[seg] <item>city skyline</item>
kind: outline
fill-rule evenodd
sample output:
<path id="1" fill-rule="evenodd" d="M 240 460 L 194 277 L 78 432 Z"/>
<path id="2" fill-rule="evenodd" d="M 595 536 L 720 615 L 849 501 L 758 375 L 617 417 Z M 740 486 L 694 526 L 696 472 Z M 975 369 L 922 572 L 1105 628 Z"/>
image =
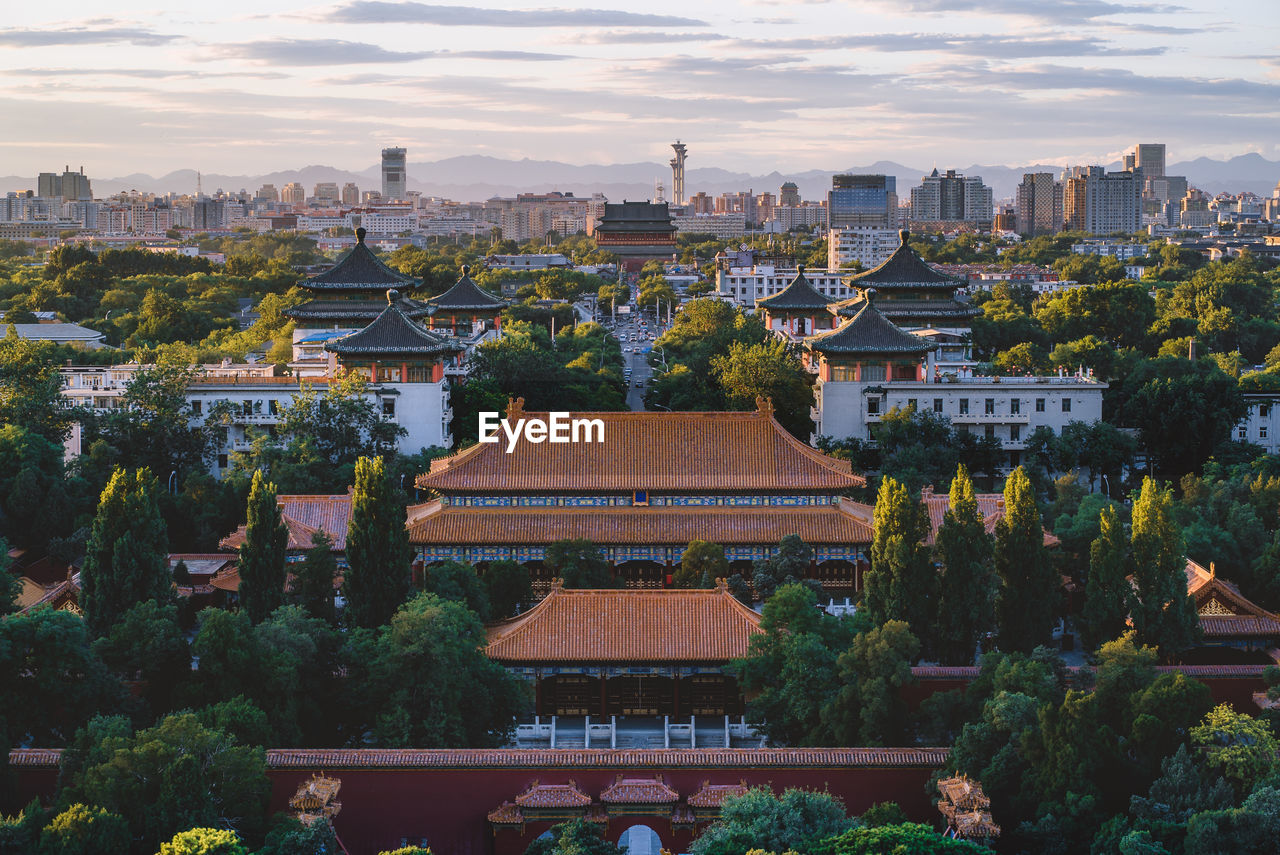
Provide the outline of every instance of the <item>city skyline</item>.
<path id="1" fill-rule="evenodd" d="M 1055 3 L 963 0 L 866 0 L 846 3 L 754 2 L 747 5 L 651 3 L 641 13 L 595 0 L 586 8 L 555 8 L 520 0 L 485 7 L 401 2 L 302 4 L 263 13 L 260 5 L 234 0 L 220 5 L 217 19 L 122 1 L 107 19 L 86 2 L 11 10 L 9 29 L 0 32 L 0 71 L 8 80 L 9 137 L 0 143 L 7 174 L 35 174 L 55 163 L 83 164 L 94 175 L 124 175 L 143 163 L 152 174 L 185 168 L 231 173 L 296 168 L 304 162 L 365 169 L 383 147 L 404 146 L 423 162 L 464 154 L 599 163 L 667 160 L 671 138 L 697 139 L 691 164 L 744 170 L 833 168 L 881 159 L 952 167 L 972 163 L 1111 163 L 1138 140 L 1161 139 L 1178 158 L 1280 155 L 1280 65 L 1275 48 L 1280 25 L 1266 1 L 1242 2 L 1221 11 L 1200 0 L 1172 4 L 1070 0 Z"/>

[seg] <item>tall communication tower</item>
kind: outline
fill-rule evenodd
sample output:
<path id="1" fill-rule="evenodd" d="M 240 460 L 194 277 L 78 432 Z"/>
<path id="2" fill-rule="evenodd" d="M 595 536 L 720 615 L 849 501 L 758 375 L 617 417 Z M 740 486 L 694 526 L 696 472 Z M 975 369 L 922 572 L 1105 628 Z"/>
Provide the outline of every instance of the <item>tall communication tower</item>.
<path id="1" fill-rule="evenodd" d="M 686 146 L 678 140 L 672 146 L 676 156 L 669 161 L 673 171 L 672 189 L 674 202 L 677 206 L 685 204 L 685 191 L 684 174 L 686 155 Z"/>

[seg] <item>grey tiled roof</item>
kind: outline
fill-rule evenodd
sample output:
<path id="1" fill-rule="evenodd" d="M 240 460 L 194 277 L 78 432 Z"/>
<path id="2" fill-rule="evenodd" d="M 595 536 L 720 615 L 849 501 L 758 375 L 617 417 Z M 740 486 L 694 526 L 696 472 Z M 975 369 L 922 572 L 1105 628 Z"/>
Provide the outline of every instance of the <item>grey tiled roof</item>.
<path id="1" fill-rule="evenodd" d="M 891 320 L 901 319 L 930 318 L 946 319 L 966 322 L 982 313 L 980 308 L 955 300 L 898 300 L 881 298 L 875 301 L 876 309 L 883 315 Z M 853 317 L 862 311 L 866 304 L 865 297 L 860 295 L 834 304 L 830 308 L 840 317 Z"/>
<path id="2" fill-rule="evenodd" d="M 473 310 L 500 310 L 509 304 L 477 285 L 469 276 L 470 268 L 463 266 L 461 278 L 447 291 L 426 301 L 433 310 L 450 310 L 454 311 Z"/>
<path id="3" fill-rule="evenodd" d="M 863 309 L 834 330 L 806 338 L 803 343 L 806 349 L 822 353 L 857 354 L 921 354 L 934 349 L 936 345 L 900 329 L 885 317 L 869 302 L 864 301 Z"/>
<path id="4" fill-rule="evenodd" d="M 316 299 L 285 309 L 283 314 L 296 320 L 329 322 L 352 320 L 370 322 L 377 318 L 386 308 L 386 302 L 377 300 L 354 300 Z M 400 305 L 402 311 L 411 318 L 415 319 L 428 316 L 431 312 L 430 307 L 420 302 L 407 298 L 401 298 Z"/>
<path id="5" fill-rule="evenodd" d="M 369 355 L 414 356 L 460 352 L 462 348 L 451 337 L 430 331 L 411 319 L 399 305 L 398 295 L 389 295 L 389 303 L 379 316 L 365 328 L 347 336 L 327 342 L 324 349 L 339 355 Z"/>
<path id="6" fill-rule="evenodd" d="M 357 245 L 338 261 L 334 267 L 301 283 L 304 288 L 315 291 L 368 290 L 382 291 L 391 288 L 407 290 L 417 287 L 420 283 L 415 279 L 393 270 L 376 257 L 364 242 L 365 229 L 357 229 Z"/>
<path id="7" fill-rule="evenodd" d="M 860 288 L 896 289 L 907 288 L 943 288 L 958 289 L 962 284 L 957 280 L 938 272 L 925 263 L 908 244 L 909 232 L 904 229 L 900 231 L 901 244 L 890 257 L 873 269 L 851 277 L 847 282 L 852 286 Z"/>
<path id="8" fill-rule="evenodd" d="M 824 310 L 834 301 L 814 288 L 804 275 L 804 267 L 799 265 L 795 278 L 780 292 L 772 296 L 755 300 L 757 308 L 773 310 Z"/>

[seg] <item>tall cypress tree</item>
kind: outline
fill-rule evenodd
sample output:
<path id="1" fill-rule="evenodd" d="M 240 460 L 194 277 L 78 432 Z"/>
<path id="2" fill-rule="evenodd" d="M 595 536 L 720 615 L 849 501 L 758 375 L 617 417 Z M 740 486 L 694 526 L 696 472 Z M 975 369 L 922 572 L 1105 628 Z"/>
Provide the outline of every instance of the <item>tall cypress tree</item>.
<path id="1" fill-rule="evenodd" d="M 261 470 L 255 470 L 247 502 L 247 523 L 244 543 L 239 548 L 240 601 L 252 623 L 260 623 L 284 602 L 286 552 L 288 544 L 288 530 L 282 520 L 274 484 L 264 480 Z"/>
<path id="2" fill-rule="evenodd" d="M 878 626 L 889 620 L 900 620 L 908 623 L 912 631 L 927 634 L 931 629 L 936 608 L 937 578 L 927 547 L 922 542 L 930 531 L 927 512 L 922 504 L 910 494 L 904 485 L 891 477 L 886 477 L 881 484 L 874 511 L 874 532 L 872 548 L 872 566 L 865 578 L 864 605 L 874 625 Z"/>
<path id="3" fill-rule="evenodd" d="M 377 627 L 387 623 L 405 599 L 409 589 L 411 552 L 405 525 L 406 514 L 386 476 L 382 458 L 360 457 L 356 463 L 351 515 L 346 546 L 348 569 L 344 577 L 344 594 L 346 598 L 346 621 L 349 626 Z"/>
<path id="4" fill-rule="evenodd" d="M 80 602 L 88 625 L 95 634 L 104 634 L 123 612 L 140 602 L 153 599 L 162 604 L 171 601 L 174 595 L 172 579 L 167 566 L 167 529 L 159 509 L 157 480 L 146 467 L 131 473 L 117 468 L 102 493 L 87 544 L 84 564 L 82 568 Z"/>
<path id="5" fill-rule="evenodd" d="M 1004 516 L 997 522 L 994 549 L 994 563 L 1001 584 L 996 603 L 1000 648 L 1007 652 L 1030 652 L 1038 645 L 1049 643 L 1057 612 L 1059 580 L 1043 542 L 1044 532 L 1032 485 L 1023 468 L 1018 466 L 1007 478 L 1004 493 Z"/>
<path id="6" fill-rule="evenodd" d="M 1199 641 L 1199 624 L 1193 598 L 1188 594 L 1181 533 L 1172 519 L 1172 489 L 1161 487 L 1149 476 L 1144 479 L 1140 493 L 1132 508 L 1132 564 L 1135 589 L 1131 615 L 1138 642 L 1159 648 L 1163 659 L 1170 660 Z"/>
<path id="7" fill-rule="evenodd" d="M 992 564 L 992 541 L 986 531 L 984 518 L 979 510 L 972 481 L 966 467 L 961 463 L 951 484 L 949 507 L 939 531 L 936 544 L 937 556 L 943 567 L 939 585 L 939 602 L 936 635 L 933 646 L 938 660 L 945 665 L 972 665 L 978 640 L 994 626 L 994 603 L 997 581 Z M 917 635 L 926 638 L 931 633 L 923 628 Z"/>
<path id="8" fill-rule="evenodd" d="M 1125 632 L 1126 623 L 1132 604 L 1133 590 L 1127 578 L 1129 567 L 1129 544 L 1115 506 L 1107 506 L 1100 513 L 1100 535 L 1091 542 L 1089 572 L 1085 587 L 1085 597 L 1081 617 L 1082 638 L 1087 649 L 1095 649 L 1103 643 L 1116 639 Z"/>
<path id="9" fill-rule="evenodd" d="M 290 599 L 305 609 L 311 616 L 332 624 L 336 623 L 334 600 L 334 582 L 337 572 L 337 564 L 332 551 L 332 542 L 324 531 L 316 531 L 312 537 L 311 546 L 302 562 L 292 565 L 295 576 Z"/>

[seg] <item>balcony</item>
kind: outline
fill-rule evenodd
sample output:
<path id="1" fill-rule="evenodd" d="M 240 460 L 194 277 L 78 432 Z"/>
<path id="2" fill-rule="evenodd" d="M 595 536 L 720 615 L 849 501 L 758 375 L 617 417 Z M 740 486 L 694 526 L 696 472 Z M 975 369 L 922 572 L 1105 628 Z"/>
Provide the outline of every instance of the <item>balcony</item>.
<path id="1" fill-rule="evenodd" d="M 969 413 L 967 414 L 957 414 L 950 417 L 952 424 L 974 424 L 978 425 L 999 424 L 1030 424 L 1030 414 L 1003 414 Z"/>

